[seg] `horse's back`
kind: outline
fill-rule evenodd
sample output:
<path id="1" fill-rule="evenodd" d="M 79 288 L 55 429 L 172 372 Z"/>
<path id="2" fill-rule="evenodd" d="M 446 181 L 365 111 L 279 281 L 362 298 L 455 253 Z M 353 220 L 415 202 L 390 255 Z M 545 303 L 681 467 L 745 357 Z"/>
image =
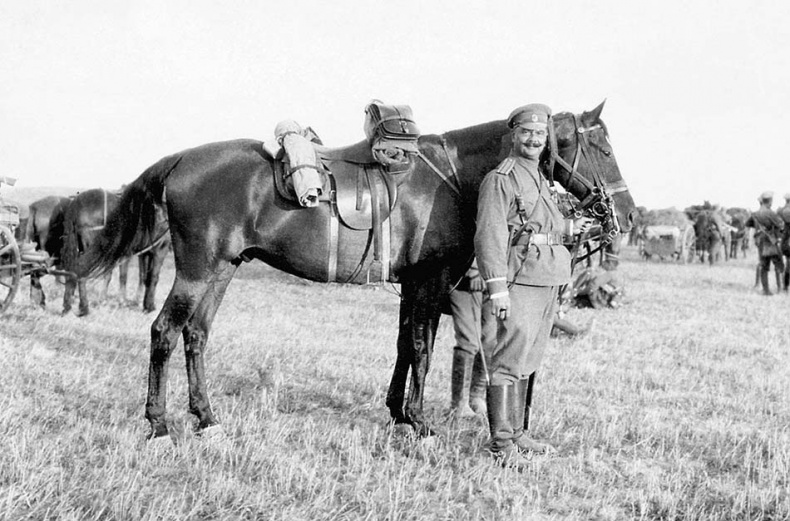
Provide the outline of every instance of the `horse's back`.
<path id="1" fill-rule="evenodd" d="M 276 200 L 272 194 L 272 159 L 264 150 L 260 141 L 247 139 L 210 143 L 180 152 L 180 161 L 167 177 L 165 184 L 168 217 L 176 258 L 188 259 L 196 251 L 210 251 L 212 260 L 229 260 L 238 256 L 244 248 L 258 242 L 258 221 L 275 221 L 274 216 L 264 220 L 263 214 L 270 216 L 277 211 Z M 195 268 L 203 270 L 192 261 L 181 264 L 185 270 Z"/>

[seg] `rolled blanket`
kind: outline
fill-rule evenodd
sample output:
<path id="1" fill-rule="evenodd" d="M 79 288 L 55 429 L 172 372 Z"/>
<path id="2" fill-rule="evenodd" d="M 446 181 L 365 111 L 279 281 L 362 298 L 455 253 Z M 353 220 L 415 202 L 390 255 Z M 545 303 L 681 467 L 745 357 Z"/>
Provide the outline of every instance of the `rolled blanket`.
<path id="1" fill-rule="evenodd" d="M 315 150 L 311 142 L 304 137 L 302 128 L 294 120 L 286 120 L 276 125 L 275 134 L 277 139 L 285 149 L 290 165 L 290 173 L 295 193 L 300 204 L 305 207 L 314 207 L 319 204 L 318 199 L 322 193 L 323 183 L 317 167 Z"/>

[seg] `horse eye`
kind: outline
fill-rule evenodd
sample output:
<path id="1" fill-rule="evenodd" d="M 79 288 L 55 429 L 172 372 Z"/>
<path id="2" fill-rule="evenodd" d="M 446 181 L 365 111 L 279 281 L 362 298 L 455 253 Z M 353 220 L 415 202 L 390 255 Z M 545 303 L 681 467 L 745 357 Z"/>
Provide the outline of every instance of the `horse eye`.
<path id="1" fill-rule="evenodd" d="M 610 157 L 611 157 L 612 153 L 610 149 L 603 148 L 605 149 L 601 149 L 602 152 L 605 156 Z"/>

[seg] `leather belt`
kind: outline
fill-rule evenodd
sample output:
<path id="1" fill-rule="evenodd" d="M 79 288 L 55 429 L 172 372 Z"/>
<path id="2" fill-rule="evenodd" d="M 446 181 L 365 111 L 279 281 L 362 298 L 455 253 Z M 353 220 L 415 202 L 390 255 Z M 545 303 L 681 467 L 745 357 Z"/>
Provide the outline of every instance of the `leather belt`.
<path id="1" fill-rule="evenodd" d="M 572 237 L 562 233 L 554 232 L 548 233 L 534 233 L 530 234 L 530 245 L 551 245 L 549 246 L 569 244 L 572 242 Z"/>

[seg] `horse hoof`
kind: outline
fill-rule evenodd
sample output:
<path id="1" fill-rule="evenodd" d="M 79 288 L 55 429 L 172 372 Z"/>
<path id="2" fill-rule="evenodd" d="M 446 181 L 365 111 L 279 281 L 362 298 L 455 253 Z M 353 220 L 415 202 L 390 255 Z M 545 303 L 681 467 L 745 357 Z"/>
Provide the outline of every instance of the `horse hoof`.
<path id="1" fill-rule="evenodd" d="M 150 437 L 146 439 L 146 448 L 152 451 L 159 451 L 166 450 L 176 445 L 169 435 L 170 434 L 166 434 L 161 436 L 155 437 Z"/>
<path id="2" fill-rule="evenodd" d="M 195 435 L 205 440 L 220 441 L 226 439 L 226 435 L 224 430 L 222 426 L 218 424 L 215 424 L 197 431 Z"/>
<path id="3" fill-rule="evenodd" d="M 414 429 L 411 424 L 405 423 L 397 423 L 392 426 L 392 432 L 393 436 L 398 437 L 416 437 L 416 433 Z"/>

